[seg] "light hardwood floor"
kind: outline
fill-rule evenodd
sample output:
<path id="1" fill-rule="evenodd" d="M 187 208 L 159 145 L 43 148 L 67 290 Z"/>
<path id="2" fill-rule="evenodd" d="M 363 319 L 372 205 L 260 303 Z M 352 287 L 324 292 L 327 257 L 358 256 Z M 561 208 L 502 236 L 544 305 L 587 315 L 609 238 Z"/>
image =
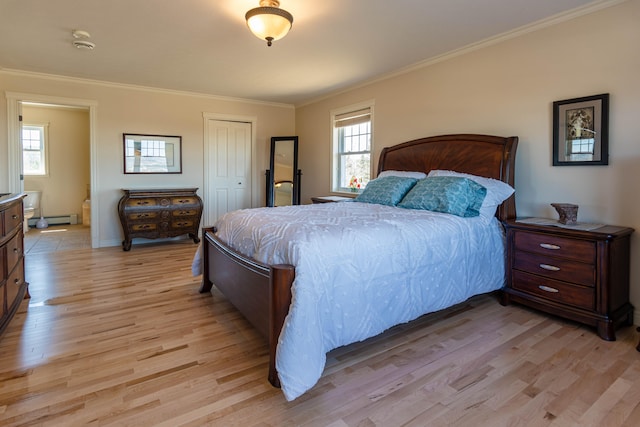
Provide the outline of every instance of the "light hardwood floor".
<path id="1" fill-rule="evenodd" d="M 590 329 L 515 306 L 501 307 L 493 296 L 479 296 L 461 305 L 394 328 L 376 338 L 330 352 L 323 377 L 313 389 L 293 402 L 286 402 L 281 393 L 267 382 L 267 347 L 259 335 L 219 293 L 199 295 L 199 277 L 191 277 L 190 264 L 196 246 L 190 241 L 135 246 L 127 253 L 116 247 L 26 254 L 27 272 L 32 298 L 24 301 L 16 317 L 0 339 L 0 426 L 334 426 L 640 426 L 640 353 L 635 351 L 638 335 L 632 326 L 618 331 L 618 342 L 604 342 Z"/>

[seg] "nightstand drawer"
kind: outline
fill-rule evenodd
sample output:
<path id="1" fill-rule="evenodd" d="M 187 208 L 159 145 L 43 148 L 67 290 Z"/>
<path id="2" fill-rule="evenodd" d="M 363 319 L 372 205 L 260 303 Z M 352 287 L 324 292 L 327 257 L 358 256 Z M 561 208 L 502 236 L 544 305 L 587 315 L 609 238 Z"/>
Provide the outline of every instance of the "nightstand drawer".
<path id="1" fill-rule="evenodd" d="M 579 284 L 587 286 L 595 286 L 595 266 L 566 259 L 550 257 L 535 254 L 516 250 L 513 258 L 513 268 L 519 270 L 550 278 Z"/>
<path id="2" fill-rule="evenodd" d="M 589 310 L 595 309 L 595 292 L 593 288 L 578 286 L 550 279 L 542 279 L 538 276 L 519 271 L 513 271 L 513 280 L 512 287 L 523 292 L 550 300 Z"/>
<path id="3" fill-rule="evenodd" d="M 549 234 L 545 234 L 521 231 L 516 231 L 514 237 L 514 243 L 516 250 L 520 250 L 538 253 L 542 255 L 563 257 L 587 263 L 594 263 L 596 251 L 596 247 L 593 241 L 580 240 L 562 237 Z"/>

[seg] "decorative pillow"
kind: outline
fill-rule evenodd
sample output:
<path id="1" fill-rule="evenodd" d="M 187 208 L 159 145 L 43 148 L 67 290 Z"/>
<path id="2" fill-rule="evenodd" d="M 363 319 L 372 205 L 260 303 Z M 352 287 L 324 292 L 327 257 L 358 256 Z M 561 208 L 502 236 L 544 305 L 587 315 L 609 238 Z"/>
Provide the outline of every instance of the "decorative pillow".
<path id="1" fill-rule="evenodd" d="M 390 170 L 386 170 L 381 172 L 378 176 L 378 178 L 389 176 L 406 177 L 418 179 L 423 179 L 428 175 L 423 172 L 405 171 Z"/>
<path id="2" fill-rule="evenodd" d="M 447 170 L 433 170 L 429 172 L 429 177 L 442 176 L 447 176 L 462 177 L 470 179 L 474 181 L 487 189 L 487 194 L 480 210 L 480 216 L 487 218 L 492 218 L 495 214 L 497 208 L 502 202 L 510 197 L 515 191 L 510 185 L 502 181 L 490 178 L 478 176 L 470 174 Z"/>
<path id="3" fill-rule="evenodd" d="M 396 206 L 413 186 L 417 183 L 417 179 L 413 178 L 392 176 L 387 176 L 369 181 L 362 193 L 357 196 L 354 201 L 358 202 L 379 204 L 392 206 Z"/>
<path id="4" fill-rule="evenodd" d="M 460 177 L 444 176 L 442 177 L 428 177 L 419 181 L 403 199 L 397 206 L 410 209 L 420 209 L 452 214 L 463 217 L 474 217 L 479 216 L 479 210 L 488 190 L 471 179 Z"/>

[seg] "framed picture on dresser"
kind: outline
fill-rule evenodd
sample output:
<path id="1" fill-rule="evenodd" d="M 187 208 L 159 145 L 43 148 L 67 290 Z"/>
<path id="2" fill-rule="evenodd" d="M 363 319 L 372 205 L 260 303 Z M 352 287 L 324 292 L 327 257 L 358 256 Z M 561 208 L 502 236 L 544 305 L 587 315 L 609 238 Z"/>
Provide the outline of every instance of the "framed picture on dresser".
<path id="1" fill-rule="evenodd" d="M 579 165 L 607 165 L 608 161 L 609 93 L 557 101 L 553 102 L 553 166 Z"/>

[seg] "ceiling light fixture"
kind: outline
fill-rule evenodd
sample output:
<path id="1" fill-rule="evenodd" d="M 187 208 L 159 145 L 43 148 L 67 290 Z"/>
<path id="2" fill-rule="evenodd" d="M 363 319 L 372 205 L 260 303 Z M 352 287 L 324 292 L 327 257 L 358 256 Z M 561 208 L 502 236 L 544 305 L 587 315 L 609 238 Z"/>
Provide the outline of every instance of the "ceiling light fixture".
<path id="1" fill-rule="evenodd" d="M 92 50 L 95 48 L 95 44 L 93 42 L 89 41 L 90 35 L 87 31 L 81 30 L 73 30 L 72 34 L 74 38 L 73 44 L 76 48 L 81 49 Z"/>
<path id="2" fill-rule="evenodd" d="M 293 21 L 293 16 L 288 12 L 279 8 L 280 2 L 277 0 L 259 0 L 260 7 L 255 8 L 248 11 L 245 16 L 246 21 L 249 28 L 256 37 L 267 41 L 267 45 L 271 46 L 273 41 L 283 38 L 290 31 Z"/>

